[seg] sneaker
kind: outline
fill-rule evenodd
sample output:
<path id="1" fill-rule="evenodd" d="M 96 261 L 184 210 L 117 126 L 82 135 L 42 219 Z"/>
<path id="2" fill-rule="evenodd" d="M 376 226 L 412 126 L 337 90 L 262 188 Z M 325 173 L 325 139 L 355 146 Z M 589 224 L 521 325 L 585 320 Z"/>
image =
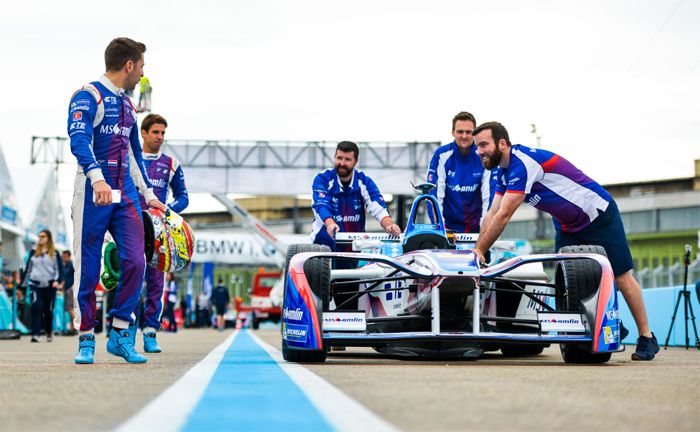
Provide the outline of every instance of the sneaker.
<path id="1" fill-rule="evenodd" d="M 93 364 L 94 362 L 95 339 L 94 334 L 85 334 L 79 337 L 79 348 L 78 353 L 74 360 L 76 364 Z"/>
<path id="2" fill-rule="evenodd" d="M 629 335 L 629 331 L 620 320 L 620 328 L 619 332 L 620 336 L 620 342 L 621 342 Z"/>
<path id="3" fill-rule="evenodd" d="M 38 343 L 39 341 L 38 337 L 36 336 L 32 336 L 31 338 L 31 342 L 34 343 Z"/>
<path id="4" fill-rule="evenodd" d="M 136 340 L 136 336 L 138 329 L 139 328 L 135 325 L 130 325 L 128 328 L 130 336 L 131 336 L 132 345 L 135 347 Z"/>
<path id="5" fill-rule="evenodd" d="M 631 355 L 632 360 L 643 361 L 648 361 L 652 360 L 659 351 L 659 346 L 654 334 L 653 333 L 651 338 L 640 336 L 637 341 L 637 347 L 635 353 Z"/>
<path id="6" fill-rule="evenodd" d="M 47 337 L 47 342 L 52 342 L 53 338 L 53 337 L 50 333 Z"/>
<path id="7" fill-rule="evenodd" d="M 158 344 L 156 338 L 156 332 L 143 333 L 144 352 L 149 353 L 161 353 L 162 351 L 161 347 Z"/>
<path id="8" fill-rule="evenodd" d="M 125 329 L 118 331 L 112 327 L 109 334 L 109 339 L 107 343 L 107 351 L 116 356 L 124 358 L 129 363 L 143 363 L 147 362 L 147 358 L 136 352 L 132 338 L 130 329 Z"/>

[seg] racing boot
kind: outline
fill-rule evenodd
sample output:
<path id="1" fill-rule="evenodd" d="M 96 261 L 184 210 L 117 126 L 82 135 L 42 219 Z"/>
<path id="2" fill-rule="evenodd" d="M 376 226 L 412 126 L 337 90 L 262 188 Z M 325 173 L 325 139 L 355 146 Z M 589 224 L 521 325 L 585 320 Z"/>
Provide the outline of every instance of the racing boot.
<path id="1" fill-rule="evenodd" d="M 95 338 L 94 334 L 84 334 L 79 337 L 79 349 L 77 354 L 74 360 L 76 364 L 94 364 Z"/>
<path id="2" fill-rule="evenodd" d="M 119 330 L 112 328 L 109 335 L 109 339 L 107 343 L 107 351 L 116 356 L 124 358 L 129 363 L 143 363 L 147 362 L 147 358 L 136 352 L 132 338 L 130 328 Z"/>
<path id="3" fill-rule="evenodd" d="M 156 333 L 154 332 L 143 333 L 144 352 L 149 353 L 161 353 L 162 351 L 161 347 L 158 344 L 156 338 Z"/>

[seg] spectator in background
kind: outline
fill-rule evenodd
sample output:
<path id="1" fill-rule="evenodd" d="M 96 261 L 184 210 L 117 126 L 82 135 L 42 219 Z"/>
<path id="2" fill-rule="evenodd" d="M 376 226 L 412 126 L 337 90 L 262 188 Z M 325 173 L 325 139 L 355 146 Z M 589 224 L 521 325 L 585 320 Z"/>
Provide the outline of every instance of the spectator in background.
<path id="1" fill-rule="evenodd" d="M 39 234 L 36 247 L 30 252 L 24 274 L 28 288 L 31 292 L 31 312 L 32 332 L 31 343 L 39 342 L 40 330 L 44 328 L 48 342 L 52 342 L 53 318 L 53 312 L 56 290 L 62 284 L 63 265 L 59 254 L 56 250 L 49 230 L 42 230 Z"/>
<path id="2" fill-rule="evenodd" d="M 74 324 L 74 318 L 75 314 L 74 309 L 74 292 L 73 290 L 75 269 L 71 259 L 71 252 L 68 250 L 64 250 L 61 255 L 63 266 L 62 288 L 64 292 L 64 310 L 70 314 L 69 329 L 64 330 L 64 335 L 73 335 L 77 334 Z"/>
<path id="3" fill-rule="evenodd" d="M 214 306 L 216 310 L 217 320 L 217 327 L 219 331 L 223 331 L 225 327 L 224 315 L 226 312 L 227 306 L 230 301 L 230 297 L 229 292 L 227 287 L 223 285 L 223 280 L 219 277 L 217 286 L 213 289 L 211 297 L 211 301 Z"/>
<path id="4" fill-rule="evenodd" d="M 201 291 L 197 299 L 197 327 L 210 327 L 209 314 L 209 298 L 204 291 Z"/>
<path id="5" fill-rule="evenodd" d="M 166 317 L 168 320 L 168 326 L 165 331 L 177 332 L 177 325 L 174 314 L 175 308 L 177 301 L 177 284 L 174 277 L 173 273 L 167 273 L 166 276 L 166 291 L 165 289 L 167 299 L 166 308 Z"/>

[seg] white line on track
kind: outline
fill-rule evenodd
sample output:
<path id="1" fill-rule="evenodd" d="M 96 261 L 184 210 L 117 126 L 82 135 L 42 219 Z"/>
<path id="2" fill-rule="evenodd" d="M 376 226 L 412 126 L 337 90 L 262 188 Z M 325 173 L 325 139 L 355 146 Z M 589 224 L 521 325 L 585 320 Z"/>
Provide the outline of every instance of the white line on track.
<path id="1" fill-rule="evenodd" d="M 150 431 L 169 432 L 179 431 L 185 424 L 189 416 L 204 393 L 226 352 L 239 332 L 236 330 L 222 343 L 213 350 L 202 360 L 185 373 L 181 378 L 135 415 L 117 428 L 116 432 Z"/>
<path id="2" fill-rule="evenodd" d="M 285 361 L 278 350 L 261 340 L 251 332 L 247 332 L 249 336 L 272 357 L 296 385 L 304 392 L 311 402 L 334 428 L 339 431 L 396 431 L 397 429 L 342 392 L 337 388 L 301 365 Z"/>

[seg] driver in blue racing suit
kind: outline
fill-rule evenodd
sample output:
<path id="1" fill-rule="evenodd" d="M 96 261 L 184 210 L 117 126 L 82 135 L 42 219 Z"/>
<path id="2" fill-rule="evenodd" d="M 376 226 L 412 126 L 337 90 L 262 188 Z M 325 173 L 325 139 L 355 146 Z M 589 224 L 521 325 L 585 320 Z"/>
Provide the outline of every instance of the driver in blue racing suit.
<path id="1" fill-rule="evenodd" d="M 163 204 L 167 200 L 169 188 L 173 191 L 173 201 L 166 205 L 177 214 L 185 210 L 189 202 L 188 193 L 182 168 L 176 159 L 160 151 L 167 126 L 165 118 L 157 114 L 148 114 L 141 123 L 141 135 L 143 139 L 143 157 L 148 176 L 153 186 L 155 195 Z M 145 277 L 146 289 L 146 298 L 144 307 L 143 332 L 144 352 L 151 353 L 159 353 L 163 349 L 157 344 L 156 333 L 161 326 L 160 321 L 163 309 L 164 273 L 147 265 Z M 140 197 L 141 206 L 146 206 L 144 198 Z"/>
<path id="2" fill-rule="evenodd" d="M 137 304 L 145 266 L 144 245 L 144 231 L 137 191 L 144 196 L 149 206 L 166 209 L 154 194 L 142 160 L 134 107 L 124 90 L 133 89 L 143 74 L 145 45 L 127 38 L 112 39 L 105 52 L 106 73 L 96 81 L 85 86 L 74 94 L 69 105 L 68 128 L 72 152 L 80 165 L 74 184 L 72 215 L 74 225 L 75 283 L 74 295 L 76 307 L 75 324 L 80 330 L 79 347 L 75 362 L 79 364 L 90 364 L 94 362 L 94 328 L 96 324 L 96 301 L 95 290 L 99 282 L 103 240 L 108 230 L 118 247 L 121 273 L 113 307 L 109 312 L 113 320 L 106 351 L 133 363 L 145 363 L 147 359 L 135 351 L 128 327 L 133 323 L 131 315 Z M 121 191 L 121 201 L 113 202 L 113 191 Z"/>

